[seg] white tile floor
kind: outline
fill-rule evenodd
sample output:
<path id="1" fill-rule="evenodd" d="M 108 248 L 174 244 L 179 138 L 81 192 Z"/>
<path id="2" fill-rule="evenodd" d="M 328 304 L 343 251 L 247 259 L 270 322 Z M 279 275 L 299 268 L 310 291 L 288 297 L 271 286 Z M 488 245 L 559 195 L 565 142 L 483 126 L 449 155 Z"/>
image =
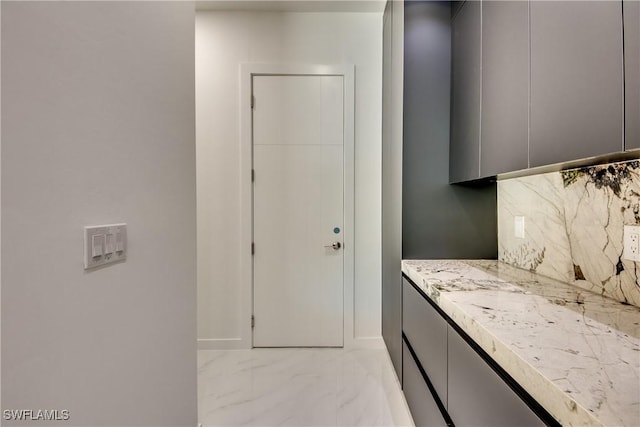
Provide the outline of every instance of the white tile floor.
<path id="1" fill-rule="evenodd" d="M 198 418 L 203 427 L 220 426 L 414 426 L 386 351 L 382 349 L 300 349 L 261 349 L 226 351 L 200 350 L 198 354 Z"/>

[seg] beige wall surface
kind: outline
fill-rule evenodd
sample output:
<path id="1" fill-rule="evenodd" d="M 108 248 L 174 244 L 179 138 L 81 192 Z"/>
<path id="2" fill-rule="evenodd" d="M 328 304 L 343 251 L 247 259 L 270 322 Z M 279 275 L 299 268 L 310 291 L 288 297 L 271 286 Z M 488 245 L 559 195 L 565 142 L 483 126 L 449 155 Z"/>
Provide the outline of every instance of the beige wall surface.
<path id="1" fill-rule="evenodd" d="M 2 2 L 2 19 L 2 403 L 2 409 L 67 409 L 71 419 L 56 423 L 3 421 L 3 425 L 75 425 L 196 426 L 196 239 L 194 49 L 194 4 L 185 2 Z M 83 226 L 126 222 L 128 226 L 128 260 L 91 271 L 83 270 Z"/>

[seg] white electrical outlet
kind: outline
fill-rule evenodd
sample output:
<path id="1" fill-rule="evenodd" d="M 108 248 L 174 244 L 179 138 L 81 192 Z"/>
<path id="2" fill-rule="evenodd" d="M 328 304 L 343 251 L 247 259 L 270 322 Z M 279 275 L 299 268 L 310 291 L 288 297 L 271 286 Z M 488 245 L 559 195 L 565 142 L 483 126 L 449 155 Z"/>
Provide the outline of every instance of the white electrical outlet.
<path id="1" fill-rule="evenodd" d="M 514 235 L 516 238 L 520 238 L 524 239 L 525 237 L 525 220 L 524 216 L 515 216 L 514 219 Z"/>
<path id="2" fill-rule="evenodd" d="M 640 226 L 633 226 L 625 225 L 624 228 L 623 245 L 624 243 L 623 252 L 623 259 L 634 261 L 640 261 Z"/>

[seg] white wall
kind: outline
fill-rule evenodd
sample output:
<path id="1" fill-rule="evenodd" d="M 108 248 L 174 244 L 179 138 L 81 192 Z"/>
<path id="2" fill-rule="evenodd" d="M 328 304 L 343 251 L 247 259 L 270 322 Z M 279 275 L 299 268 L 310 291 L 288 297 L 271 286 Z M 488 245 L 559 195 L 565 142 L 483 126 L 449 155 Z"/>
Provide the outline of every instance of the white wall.
<path id="1" fill-rule="evenodd" d="M 2 261 L 1 240 L 2 239 L 1 234 L 2 213 L 1 204 L 2 197 L 1 196 L 1 184 L 2 170 L 1 166 L 2 162 L 1 160 L 2 142 L 2 111 L 1 107 L 2 93 L 1 85 L 2 79 L 2 61 L 1 48 L 0 51 L 0 408 L 1 410 L 2 394 L 2 353 L 1 349 L 2 335 L 2 321 L 1 310 L 2 304 L 1 300 L 2 288 L 2 275 L 1 273 L 2 269 L 1 265 Z M 2 3 L 0 3 L 0 47 L 2 44 L 2 36 L 1 38 L 2 30 Z"/>
<path id="2" fill-rule="evenodd" d="M 54 425 L 196 426 L 196 247 L 194 49 L 194 5 L 184 2 L 2 2 L 2 354 L 2 409 L 69 409 L 71 420 Z M 127 261 L 92 271 L 83 271 L 83 225 L 128 222 L 129 253 Z M 4 420 L 3 425 L 52 425 L 42 421 L 13 424 Z"/>
<path id="3" fill-rule="evenodd" d="M 355 223 L 354 334 L 356 338 L 381 337 L 381 272 L 380 261 L 381 162 L 382 13 L 316 13 L 203 11 L 196 14 L 196 112 L 198 227 L 198 337 L 202 348 L 244 346 L 248 344 L 240 341 L 242 327 L 250 318 L 241 316 L 240 271 L 240 157 L 239 64 L 246 62 L 312 64 L 355 64 Z"/>

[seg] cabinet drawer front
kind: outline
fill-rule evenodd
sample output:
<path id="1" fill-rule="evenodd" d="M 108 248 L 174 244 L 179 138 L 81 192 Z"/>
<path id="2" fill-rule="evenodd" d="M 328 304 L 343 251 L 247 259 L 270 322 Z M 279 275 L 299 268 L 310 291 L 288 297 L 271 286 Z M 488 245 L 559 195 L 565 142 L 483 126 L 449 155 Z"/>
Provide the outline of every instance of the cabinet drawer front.
<path id="1" fill-rule="evenodd" d="M 449 361 L 448 370 L 449 392 L 449 400 L 448 411 L 455 425 L 459 427 L 469 426 L 480 427 L 543 426 L 544 424 L 538 417 L 485 362 L 453 328 L 449 327 L 448 341 Z"/>
<path id="2" fill-rule="evenodd" d="M 403 331 L 415 352 L 421 365 L 427 374 L 445 407 L 447 402 L 447 324 L 445 320 L 413 286 L 413 285 L 403 278 Z"/>
<path id="3" fill-rule="evenodd" d="M 404 341 L 402 350 L 403 356 L 403 391 L 412 415 L 414 422 L 417 427 L 426 426 L 432 427 L 447 426 L 438 406 L 422 376 L 422 375 Z"/>

